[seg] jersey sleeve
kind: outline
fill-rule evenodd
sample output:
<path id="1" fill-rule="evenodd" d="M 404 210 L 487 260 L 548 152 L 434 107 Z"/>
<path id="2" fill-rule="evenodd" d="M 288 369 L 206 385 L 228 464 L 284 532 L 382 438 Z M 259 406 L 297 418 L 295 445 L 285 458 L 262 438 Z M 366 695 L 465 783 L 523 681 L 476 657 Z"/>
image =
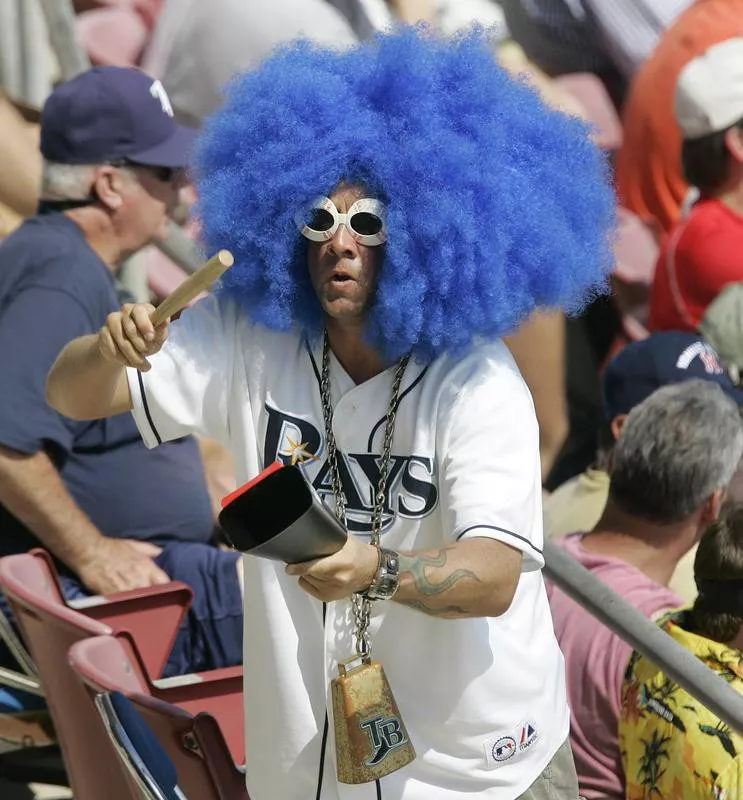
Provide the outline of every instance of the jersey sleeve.
<path id="1" fill-rule="evenodd" d="M 3 354 L 0 376 L 0 445 L 27 455 L 47 450 L 58 464 L 72 450 L 75 437 L 82 425 L 58 413 L 47 404 L 45 394 L 46 377 L 57 356 L 67 343 L 78 336 L 90 333 L 96 329 L 84 307 L 70 294 L 58 288 L 33 286 L 19 292 L 0 312 L 0 350 Z"/>
<path id="2" fill-rule="evenodd" d="M 161 351 L 150 358 L 151 368 L 147 373 L 128 367 L 127 378 L 132 400 L 132 414 L 147 448 L 191 434 L 201 434 L 226 444 L 228 439 L 228 399 L 232 361 L 233 341 L 226 331 L 231 315 L 214 296 L 209 296 L 188 309 L 170 326 L 169 335 Z"/>
<path id="3" fill-rule="evenodd" d="M 439 420 L 442 506 L 444 528 L 454 540 L 476 537 L 487 537 L 499 540 L 522 551 L 524 572 L 544 567 L 541 495 L 541 470 L 537 419 L 530 394 L 506 346 L 498 343 L 476 358 L 465 361 L 442 399 L 444 406 Z"/>

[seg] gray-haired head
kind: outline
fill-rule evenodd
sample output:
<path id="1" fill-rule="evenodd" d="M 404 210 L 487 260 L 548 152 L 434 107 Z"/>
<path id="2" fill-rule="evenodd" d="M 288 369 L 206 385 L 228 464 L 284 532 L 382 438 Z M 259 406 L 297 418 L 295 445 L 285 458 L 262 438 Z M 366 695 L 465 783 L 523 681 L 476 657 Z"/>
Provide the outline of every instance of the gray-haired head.
<path id="1" fill-rule="evenodd" d="M 686 519 L 697 511 L 717 490 L 727 488 L 743 454 L 743 426 L 737 405 L 713 382 L 695 379 L 660 388 L 632 410 L 627 419 L 614 451 L 609 498 L 628 514 L 659 524 L 671 524 Z"/>

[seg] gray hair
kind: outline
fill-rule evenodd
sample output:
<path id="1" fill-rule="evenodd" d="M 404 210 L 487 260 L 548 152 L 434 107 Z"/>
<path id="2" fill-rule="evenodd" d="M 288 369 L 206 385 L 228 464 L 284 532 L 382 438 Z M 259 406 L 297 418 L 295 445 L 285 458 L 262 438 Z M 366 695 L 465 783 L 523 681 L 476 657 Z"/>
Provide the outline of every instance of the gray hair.
<path id="1" fill-rule="evenodd" d="M 683 520 L 698 510 L 716 490 L 728 488 L 743 453 L 743 426 L 737 405 L 715 382 L 696 379 L 661 387 L 630 412 L 614 450 L 609 497 L 621 508 L 632 515 L 656 523 L 669 524 Z"/>
<path id="2" fill-rule="evenodd" d="M 42 187 L 41 196 L 44 200 L 80 200 L 89 198 L 94 176 L 95 165 L 64 164 L 55 162 L 45 161 L 43 165 Z"/>
<path id="3" fill-rule="evenodd" d="M 50 201 L 69 200 L 84 200 L 90 197 L 96 169 L 100 164 L 66 164 L 44 160 L 43 167 L 41 199 Z M 126 168 L 121 168 L 122 172 L 132 175 L 135 174 Z"/>

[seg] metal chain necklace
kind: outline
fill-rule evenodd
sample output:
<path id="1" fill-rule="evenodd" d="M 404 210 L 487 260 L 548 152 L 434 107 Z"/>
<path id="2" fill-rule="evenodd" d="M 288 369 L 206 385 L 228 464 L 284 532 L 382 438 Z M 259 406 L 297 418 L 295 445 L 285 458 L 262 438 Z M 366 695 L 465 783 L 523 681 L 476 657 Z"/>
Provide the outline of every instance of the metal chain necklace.
<path id="1" fill-rule="evenodd" d="M 405 356 L 399 362 L 395 371 L 390 399 L 386 414 L 386 422 L 379 474 L 379 480 L 374 502 L 371 536 L 371 542 L 379 551 L 382 519 L 386 494 L 386 486 L 389 469 L 400 385 L 410 356 Z M 321 378 L 321 398 L 332 487 L 335 503 L 335 513 L 344 528 L 348 531 L 345 499 L 342 489 L 338 464 L 337 449 L 332 425 L 333 411 L 330 383 L 330 348 L 328 334 L 325 330 L 323 342 L 322 373 Z M 357 652 L 361 657 L 370 653 L 370 643 L 368 631 L 371 613 L 371 600 L 355 593 L 352 598 L 355 625 L 354 635 Z"/>

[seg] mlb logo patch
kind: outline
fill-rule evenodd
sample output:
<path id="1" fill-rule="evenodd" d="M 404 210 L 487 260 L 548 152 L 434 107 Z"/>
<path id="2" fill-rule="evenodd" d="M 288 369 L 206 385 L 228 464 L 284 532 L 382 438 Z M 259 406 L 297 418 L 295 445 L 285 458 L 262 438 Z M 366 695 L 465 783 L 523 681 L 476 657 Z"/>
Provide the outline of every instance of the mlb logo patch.
<path id="1" fill-rule="evenodd" d="M 518 742 L 519 751 L 522 752 L 532 746 L 538 740 L 538 732 L 536 726 L 536 724 L 531 721 L 527 721 L 521 724 Z"/>
<path id="2" fill-rule="evenodd" d="M 492 748 L 492 756 L 495 761 L 504 761 L 508 759 L 517 752 L 515 740 L 510 736 L 505 736 L 496 741 Z"/>

